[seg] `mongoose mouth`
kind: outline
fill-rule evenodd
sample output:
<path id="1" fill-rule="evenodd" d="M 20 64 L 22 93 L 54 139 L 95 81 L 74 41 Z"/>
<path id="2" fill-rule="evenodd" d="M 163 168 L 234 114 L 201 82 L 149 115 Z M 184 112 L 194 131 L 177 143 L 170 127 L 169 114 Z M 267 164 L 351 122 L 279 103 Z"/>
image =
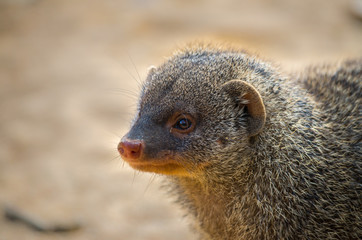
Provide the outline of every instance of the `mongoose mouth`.
<path id="1" fill-rule="evenodd" d="M 184 176 L 189 175 L 185 167 L 180 162 L 181 159 L 177 159 L 171 151 L 161 151 L 158 153 L 156 158 L 147 157 L 144 152 L 144 142 L 139 140 L 134 140 L 123 138 L 118 146 L 118 150 L 123 160 L 127 162 L 131 167 L 137 170 L 148 172 L 152 172 L 160 174 L 171 175 L 178 175 Z"/>
<path id="2" fill-rule="evenodd" d="M 135 169 L 140 171 L 157 173 L 157 174 L 172 175 L 184 176 L 189 175 L 189 174 L 185 168 L 179 163 L 174 160 L 167 159 L 163 160 L 159 159 L 146 159 L 148 160 L 128 161 L 126 160 L 131 167 Z"/>

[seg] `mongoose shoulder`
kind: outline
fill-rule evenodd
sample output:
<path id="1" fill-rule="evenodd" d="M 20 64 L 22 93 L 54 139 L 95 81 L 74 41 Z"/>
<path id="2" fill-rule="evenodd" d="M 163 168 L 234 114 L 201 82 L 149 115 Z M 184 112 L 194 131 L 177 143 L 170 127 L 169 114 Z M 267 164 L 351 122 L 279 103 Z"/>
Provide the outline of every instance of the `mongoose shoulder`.
<path id="1" fill-rule="evenodd" d="M 159 67 L 150 70 L 141 92 L 137 113 L 130 130 L 117 146 L 122 158 L 137 170 L 162 174 L 167 176 L 178 199 L 194 219 L 202 239 L 359 239 L 362 235 L 361 182 L 361 114 L 362 60 L 346 61 L 335 65 L 309 68 L 296 79 L 282 76 L 271 64 L 245 52 L 199 44 L 180 50 Z"/>

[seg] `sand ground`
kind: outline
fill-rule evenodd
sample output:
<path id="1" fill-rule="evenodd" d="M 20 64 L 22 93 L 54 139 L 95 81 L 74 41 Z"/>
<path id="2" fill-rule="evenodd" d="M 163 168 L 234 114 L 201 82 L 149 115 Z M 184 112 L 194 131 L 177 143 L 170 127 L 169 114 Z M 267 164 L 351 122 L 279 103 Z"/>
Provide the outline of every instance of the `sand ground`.
<path id="1" fill-rule="evenodd" d="M 145 78 L 148 66 L 160 64 L 179 44 L 198 38 L 204 38 L 234 41 L 280 64 L 281 68 L 287 71 L 299 70 L 308 63 L 329 62 L 348 57 L 362 56 L 362 22 L 352 15 L 347 0 L 308 0 L 300 1 L 278 0 L 269 1 L 265 0 L 226 1 L 208 0 L 185 1 L 149 0 L 118 1 L 114 0 L 0 0 L 0 240 L 32 239 L 105 239 L 109 240 L 130 239 L 196 239 L 188 227 L 189 222 L 167 194 L 160 189 L 161 178 L 150 174 L 136 173 L 121 161 L 116 150 L 116 145 L 129 126 L 135 106 L 140 82 Z M 80 230 L 67 233 L 39 233 L 23 225 L 7 221 L 3 216 L 3 208 L 10 206 L 46 224 L 67 224 L 79 221 L 83 226 Z"/>

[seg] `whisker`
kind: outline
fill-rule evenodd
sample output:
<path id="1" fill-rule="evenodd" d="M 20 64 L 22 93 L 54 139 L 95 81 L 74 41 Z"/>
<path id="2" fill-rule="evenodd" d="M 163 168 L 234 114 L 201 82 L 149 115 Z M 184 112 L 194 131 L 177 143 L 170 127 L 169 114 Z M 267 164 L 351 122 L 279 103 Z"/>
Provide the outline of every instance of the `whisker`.
<path id="1" fill-rule="evenodd" d="M 157 174 L 153 173 L 150 178 L 148 183 L 144 191 L 142 196 L 144 196 L 147 191 L 149 188 L 151 184 L 152 184 L 156 177 L 156 175 Z"/>
<path id="2" fill-rule="evenodd" d="M 130 54 L 128 52 L 127 54 L 136 72 L 139 79 L 139 81 L 136 80 L 136 81 L 138 84 L 138 89 L 140 90 L 142 85 L 142 83 L 141 85 L 142 80 L 140 76 L 139 72 Z"/>
<path id="3" fill-rule="evenodd" d="M 117 88 L 115 89 L 107 89 L 107 91 L 113 94 L 119 94 L 119 93 L 134 100 L 137 100 L 138 98 L 138 93 L 134 91 L 126 89 L 123 89 Z"/>
<path id="4" fill-rule="evenodd" d="M 126 65 L 123 65 L 122 63 L 120 64 L 125 71 L 130 75 L 133 80 L 135 80 L 135 82 L 139 84 L 139 83 L 136 77 L 129 71 L 127 67 L 124 66 Z"/>
<path id="5" fill-rule="evenodd" d="M 113 161 L 117 159 L 121 159 L 122 158 L 118 155 L 114 157 L 112 157 L 111 161 Z"/>

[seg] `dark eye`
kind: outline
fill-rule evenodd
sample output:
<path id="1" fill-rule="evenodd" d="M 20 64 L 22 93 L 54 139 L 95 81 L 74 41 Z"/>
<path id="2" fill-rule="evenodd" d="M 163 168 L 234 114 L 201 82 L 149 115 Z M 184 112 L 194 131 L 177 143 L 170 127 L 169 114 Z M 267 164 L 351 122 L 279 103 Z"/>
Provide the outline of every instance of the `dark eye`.
<path id="1" fill-rule="evenodd" d="M 176 124 L 173 127 L 180 130 L 186 130 L 190 128 L 192 124 L 193 123 L 189 120 L 185 118 L 181 118 L 183 119 L 178 120 Z"/>
<path id="2" fill-rule="evenodd" d="M 180 138 L 184 137 L 190 133 L 194 130 L 197 123 L 194 117 L 189 114 L 185 113 L 177 113 L 177 112 L 172 116 L 170 117 L 168 122 L 166 126 L 169 129 L 170 133 L 177 137 L 181 137 Z"/>

